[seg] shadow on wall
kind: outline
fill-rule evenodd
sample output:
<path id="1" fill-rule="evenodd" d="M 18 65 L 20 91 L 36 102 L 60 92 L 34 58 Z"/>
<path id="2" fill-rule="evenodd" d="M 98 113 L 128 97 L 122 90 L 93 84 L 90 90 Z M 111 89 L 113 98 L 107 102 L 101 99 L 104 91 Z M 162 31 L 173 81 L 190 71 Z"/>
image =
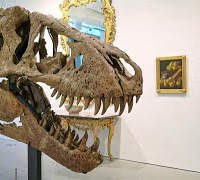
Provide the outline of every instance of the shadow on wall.
<path id="1" fill-rule="evenodd" d="M 162 94 L 158 93 L 157 96 L 160 97 L 171 97 L 169 98 L 174 97 L 178 97 L 182 98 L 186 97 L 187 94 Z"/>
<path id="2" fill-rule="evenodd" d="M 121 120 L 120 118 L 116 118 L 118 119 L 114 120 L 114 132 L 111 144 L 111 154 L 112 154 L 114 158 L 116 158 L 120 157 L 120 152 L 121 136 Z M 105 129 L 101 130 L 99 135 L 101 144 L 100 145 L 100 151 L 104 156 L 108 156 L 108 146 L 107 148 L 108 138 L 109 131 L 106 127 Z"/>
<path id="3" fill-rule="evenodd" d="M 111 148 L 111 153 L 115 159 L 116 158 L 130 160 L 143 162 L 147 162 L 146 161 L 141 148 L 137 142 L 129 125 L 126 122 L 128 121 L 121 122 L 124 120 L 120 117 L 118 117 L 114 122 L 114 134 L 112 139 Z M 101 153 L 105 156 L 108 156 L 107 148 L 108 138 L 108 134 L 109 132 L 107 128 L 101 130 L 99 135 L 100 139 L 100 147 L 99 149 Z"/>
<path id="4" fill-rule="evenodd" d="M 121 139 L 120 148 L 121 154 L 117 158 L 134 161 L 141 162 L 146 162 L 146 160 L 143 152 L 142 149 L 138 143 L 137 138 L 135 138 L 133 130 L 133 127 L 130 127 L 129 123 L 123 117 L 121 121 L 125 121 L 121 123 L 121 128 L 123 129 L 123 133 Z M 126 117 L 130 120 L 132 119 L 129 117 L 130 118 Z M 113 149 L 115 148 L 114 146 Z"/>

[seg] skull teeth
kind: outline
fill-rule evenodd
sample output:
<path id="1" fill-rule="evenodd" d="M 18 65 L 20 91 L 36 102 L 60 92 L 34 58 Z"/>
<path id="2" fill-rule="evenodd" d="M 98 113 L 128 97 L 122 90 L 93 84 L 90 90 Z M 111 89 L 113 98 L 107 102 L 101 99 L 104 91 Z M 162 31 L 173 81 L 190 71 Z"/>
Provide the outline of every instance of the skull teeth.
<path id="1" fill-rule="evenodd" d="M 64 103 L 65 101 L 67 96 L 66 95 L 62 95 L 59 107 L 61 107 Z"/>
<path id="2" fill-rule="evenodd" d="M 77 134 L 74 140 L 75 142 L 79 140 L 79 135 Z"/>
<path id="3" fill-rule="evenodd" d="M 52 93 L 51 96 L 52 97 L 54 97 L 57 92 L 57 89 L 55 88 Z"/>
<path id="4" fill-rule="evenodd" d="M 89 106 L 92 99 L 91 97 L 85 97 L 84 100 L 85 101 L 84 106 L 84 110 L 86 110 Z"/>
<path id="5" fill-rule="evenodd" d="M 99 147 L 100 141 L 97 137 L 94 143 L 91 147 L 87 147 L 88 133 L 86 130 L 85 133 L 79 142 L 79 137 L 78 133 L 77 136 L 75 130 L 71 130 L 70 126 L 69 125 L 67 131 L 64 132 L 64 131 L 61 126 L 54 122 L 51 126 L 48 126 L 48 120 L 44 119 L 43 119 L 39 122 L 43 128 L 47 131 L 48 127 L 51 127 L 48 132 L 50 136 L 51 136 L 60 143 L 72 150 L 75 149 L 79 150 L 81 152 L 86 154 L 86 155 L 95 157 L 95 158 L 100 156 L 97 152 Z"/>
<path id="6" fill-rule="evenodd" d="M 61 92 L 60 94 L 59 90 L 56 96 L 56 100 L 61 96 Z"/>
<path id="7" fill-rule="evenodd" d="M 74 97 L 72 96 L 70 96 L 69 99 L 69 103 L 68 110 L 70 110 L 73 105 L 74 101 Z"/>
<path id="8" fill-rule="evenodd" d="M 96 99 L 95 97 L 95 110 L 94 115 L 95 115 L 99 112 L 101 105 L 101 100 L 98 96 Z"/>
<path id="9" fill-rule="evenodd" d="M 60 136 L 59 142 L 62 144 L 64 144 L 64 137 Z"/>
<path id="10" fill-rule="evenodd" d="M 54 135 L 54 137 L 57 141 L 58 140 L 60 133 L 61 129 L 60 126 L 58 126 Z"/>
<path id="11" fill-rule="evenodd" d="M 91 147 L 91 149 L 93 152 L 97 152 L 99 147 L 100 141 L 98 137 L 97 137 L 94 143 Z"/>
<path id="12" fill-rule="evenodd" d="M 4 127 L 0 122 L 0 130 L 3 130 L 4 128 Z"/>
<path id="13" fill-rule="evenodd" d="M 90 148 L 92 147 L 88 148 L 86 154 L 88 155 L 92 154 L 92 149 Z"/>
<path id="14" fill-rule="evenodd" d="M 120 97 L 120 109 L 119 116 L 124 112 L 125 106 L 126 105 L 124 101 L 124 97 Z"/>
<path id="15" fill-rule="evenodd" d="M 71 130 L 70 126 L 68 126 L 68 128 L 66 132 L 64 134 L 64 138 L 67 138 L 68 135 Z"/>
<path id="16" fill-rule="evenodd" d="M 72 133 L 70 128 L 68 128 L 67 133 L 65 136 L 67 136 L 66 140 L 65 141 L 66 146 L 69 147 L 72 142 L 73 138 L 72 137 Z"/>
<path id="17" fill-rule="evenodd" d="M 81 151 L 84 152 L 87 148 L 86 144 L 88 139 L 88 134 L 86 130 L 85 133 L 81 140 L 80 139 L 80 144 L 78 148 L 80 152 Z"/>
<path id="18" fill-rule="evenodd" d="M 71 133 L 72 134 L 72 138 L 73 140 L 76 134 L 75 130 L 74 129 Z"/>
<path id="19" fill-rule="evenodd" d="M 136 103 L 139 101 L 140 97 L 140 95 L 136 95 Z"/>
<path id="20" fill-rule="evenodd" d="M 49 135 L 53 136 L 55 132 L 54 124 L 53 126 L 52 124 L 50 131 L 49 130 Z"/>
<path id="21" fill-rule="evenodd" d="M 39 124 L 41 127 L 44 121 L 43 119 L 39 121 Z"/>
<path id="22" fill-rule="evenodd" d="M 45 129 L 47 124 L 47 120 L 45 118 L 42 124 L 42 128 L 44 128 Z"/>
<path id="23" fill-rule="evenodd" d="M 80 103 L 81 99 L 80 95 L 78 98 L 77 96 L 77 105 Z"/>
<path id="24" fill-rule="evenodd" d="M 131 95 L 129 95 L 128 100 L 128 113 L 130 113 L 132 109 L 133 105 L 133 96 Z"/>
<path id="25" fill-rule="evenodd" d="M 101 107 L 101 100 L 103 105 L 103 106 L 101 115 L 105 114 L 111 103 L 114 105 L 114 111 L 117 112 L 120 106 L 119 115 L 123 114 L 126 104 L 128 104 L 128 113 L 130 113 L 133 107 L 133 95 L 126 95 L 119 97 L 112 97 L 114 98 L 108 97 L 96 97 L 94 98 L 95 106 L 94 115 L 96 115 L 99 111 Z M 71 96 L 70 95 L 69 100 L 68 110 L 70 110 L 74 103 L 75 97 L 76 99 L 77 106 L 80 102 L 82 97 L 80 96 L 77 97 Z M 92 98 L 88 96 L 84 98 L 84 110 L 85 110 L 89 107 L 91 102 L 93 98 Z M 62 95 L 59 107 L 61 107 L 64 103 L 66 99 L 67 95 Z M 54 88 L 54 92 L 52 93 L 54 96 L 56 92 L 57 94 L 56 99 L 58 99 L 61 95 L 61 93 L 55 89 Z M 139 100 L 140 98 L 140 95 L 136 95 L 136 104 Z"/>
<path id="26" fill-rule="evenodd" d="M 114 96 L 113 101 L 115 111 L 116 113 L 119 107 L 120 102 L 120 98 L 116 97 L 115 98 Z"/>
<path id="27" fill-rule="evenodd" d="M 128 95 L 124 95 L 124 104 L 128 103 L 128 100 L 129 96 Z"/>
<path id="28" fill-rule="evenodd" d="M 102 115 L 105 114 L 105 113 L 107 110 L 110 104 L 110 99 L 111 101 L 110 97 L 104 97 L 106 98 L 102 98 L 103 106 Z"/>

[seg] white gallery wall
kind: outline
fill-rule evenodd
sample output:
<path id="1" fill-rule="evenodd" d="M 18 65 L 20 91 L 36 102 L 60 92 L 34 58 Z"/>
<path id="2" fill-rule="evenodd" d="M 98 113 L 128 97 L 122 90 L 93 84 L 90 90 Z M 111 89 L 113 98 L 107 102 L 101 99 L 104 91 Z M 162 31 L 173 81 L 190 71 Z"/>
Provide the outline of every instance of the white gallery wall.
<path id="1" fill-rule="evenodd" d="M 199 70 L 200 66 L 200 0 L 133 0 L 112 0 L 116 10 L 117 31 L 115 45 L 126 52 L 143 70 L 144 82 L 144 93 L 139 102 L 130 114 L 124 113 L 121 117 L 115 124 L 115 132 L 112 145 L 112 152 L 115 157 L 125 159 L 191 170 L 200 171 L 200 163 L 199 159 L 200 145 L 200 116 L 199 109 L 200 97 L 199 93 L 200 85 L 200 74 Z M 158 95 L 156 92 L 156 57 L 161 56 L 174 56 L 177 55 L 187 55 L 187 68 L 188 90 L 187 95 Z M 32 11 L 39 11 L 45 13 L 51 14 L 57 17 L 61 15 L 59 8 L 60 0 L 33 0 L 35 1 L 16 0 L 8 1 L 0 0 L 0 6 L 7 7 L 11 5 L 16 4 L 23 6 Z M 101 150 L 106 156 L 106 135 L 101 132 L 102 144 Z M 66 113 L 64 108 L 58 109 L 59 102 L 51 101 L 55 110 L 62 113 Z M 50 89 L 46 89 L 47 93 Z"/>
<path id="2" fill-rule="evenodd" d="M 143 71 L 144 81 L 144 94 L 141 98 L 141 100 L 135 107 L 134 111 L 130 114 L 123 114 L 121 122 L 121 141 L 120 158 L 127 159 L 180 168 L 200 171 L 200 163 L 199 159 L 200 145 L 200 114 L 199 107 L 200 97 L 199 93 L 200 85 L 200 19 L 200 0 L 157 0 L 114 0 L 114 5 L 116 9 L 117 25 L 117 33 L 115 45 L 124 50 L 139 64 Z M 186 95 L 158 95 L 156 92 L 156 57 L 163 56 L 174 56 L 177 55 L 187 55 L 187 69 L 188 91 Z"/>

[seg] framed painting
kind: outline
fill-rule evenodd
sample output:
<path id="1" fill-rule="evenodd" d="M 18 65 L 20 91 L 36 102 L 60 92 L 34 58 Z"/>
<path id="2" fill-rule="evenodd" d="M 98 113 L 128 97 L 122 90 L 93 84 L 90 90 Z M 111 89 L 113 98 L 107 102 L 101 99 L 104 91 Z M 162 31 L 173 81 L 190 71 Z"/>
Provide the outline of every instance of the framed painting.
<path id="1" fill-rule="evenodd" d="M 163 57 L 157 57 L 156 60 L 156 68 L 157 88 L 157 92 L 160 93 L 185 93 L 187 92 L 186 81 L 186 57 L 184 54 L 183 56 L 179 56 Z"/>

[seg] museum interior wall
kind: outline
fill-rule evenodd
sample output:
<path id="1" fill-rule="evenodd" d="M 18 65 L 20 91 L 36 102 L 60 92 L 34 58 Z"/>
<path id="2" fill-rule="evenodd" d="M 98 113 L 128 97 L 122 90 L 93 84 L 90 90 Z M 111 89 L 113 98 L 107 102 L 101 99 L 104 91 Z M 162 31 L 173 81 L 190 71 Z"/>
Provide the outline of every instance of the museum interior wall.
<path id="1" fill-rule="evenodd" d="M 156 164 L 200 171 L 200 164 L 198 160 L 200 145 L 198 141 L 200 136 L 199 125 L 199 119 L 200 115 L 198 106 L 200 98 L 199 96 L 200 80 L 199 68 L 200 64 L 200 39 L 199 34 L 200 30 L 199 11 L 200 4 L 199 0 L 185 1 L 178 0 L 170 1 L 159 0 L 125 1 L 115 0 L 114 5 L 116 9 L 117 25 L 117 31 L 115 45 L 122 49 L 126 49 L 127 53 L 140 65 L 143 70 L 144 80 L 144 93 L 142 98 L 135 108 L 135 112 L 122 116 L 121 125 L 121 145 L 120 156 L 121 158 L 147 162 Z M 156 57 L 163 56 L 172 56 L 175 55 L 187 55 L 187 83 L 188 91 L 186 95 L 179 95 L 175 94 L 171 95 L 159 95 L 156 91 Z"/>
<path id="2" fill-rule="evenodd" d="M 114 157 L 123 159 L 143 162 L 197 171 L 200 171 L 200 163 L 198 159 L 200 150 L 200 145 L 198 140 L 200 139 L 200 130 L 199 132 L 200 122 L 199 106 L 200 98 L 199 94 L 200 82 L 200 76 L 199 72 L 200 62 L 200 20 L 199 22 L 200 12 L 199 10 L 200 4 L 199 0 L 171 0 L 167 1 L 161 0 L 142 0 L 138 1 L 134 0 L 114 0 L 113 3 L 116 10 L 116 38 L 114 45 L 127 52 L 134 61 L 143 69 L 144 83 L 144 92 L 138 104 L 130 114 L 124 113 L 115 123 L 115 132 L 112 144 L 112 152 Z M 156 89 L 156 57 L 163 56 L 175 56 L 178 55 L 187 55 L 187 82 L 188 92 L 185 94 L 157 94 Z M 61 13 L 59 9 L 59 4 L 63 1 L 59 0 L 51 1 L 46 0 L 24 1 L 16 0 L 3 3 L 6 8 L 13 2 L 30 10 L 50 14 L 56 17 L 60 17 Z M 100 150 L 106 155 L 106 137 L 107 130 L 101 132 L 101 138 L 103 141 Z M 67 114 L 64 108 L 58 109 L 59 105 L 59 101 L 55 101 L 55 99 L 51 99 L 54 110 L 61 114 Z M 46 86 L 46 91 L 49 97 L 52 91 Z M 93 110 L 88 109 L 85 114 L 90 114 Z M 111 110 L 107 114 L 113 114 Z"/>

